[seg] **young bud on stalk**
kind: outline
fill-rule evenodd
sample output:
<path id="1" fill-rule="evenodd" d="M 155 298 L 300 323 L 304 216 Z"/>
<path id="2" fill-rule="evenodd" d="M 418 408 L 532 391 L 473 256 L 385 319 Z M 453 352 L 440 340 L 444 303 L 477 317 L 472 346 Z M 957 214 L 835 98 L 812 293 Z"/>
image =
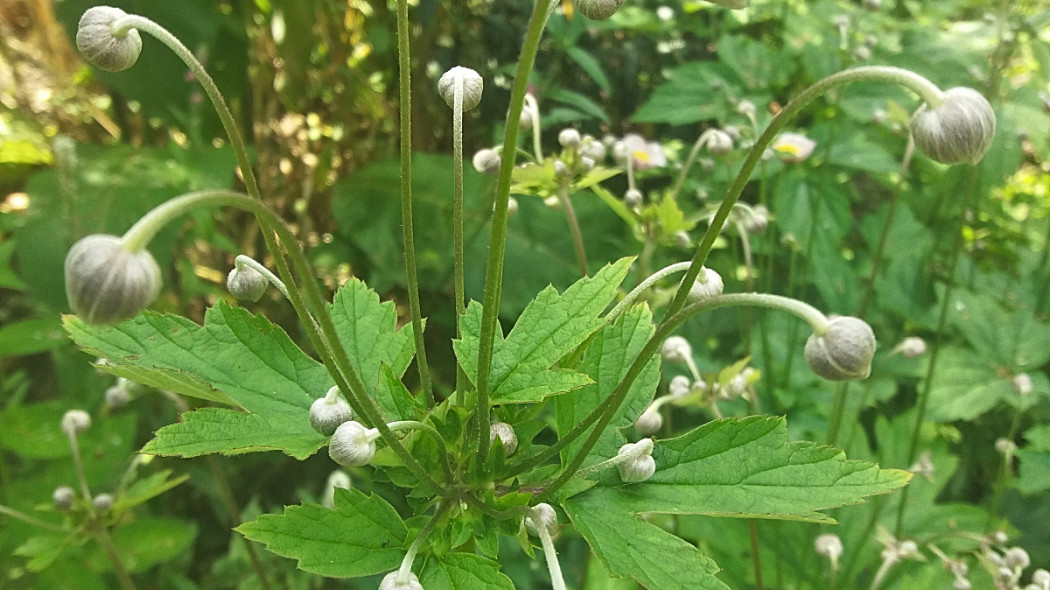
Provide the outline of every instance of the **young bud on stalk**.
<path id="1" fill-rule="evenodd" d="M 227 276 L 227 289 L 236 299 L 256 302 L 260 300 L 270 283 L 266 277 L 255 269 L 245 265 L 239 267 L 235 266 Z"/>
<path id="2" fill-rule="evenodd" d="M 501 160 L 500 156 L 495 150 L 489 149 L 481 149 L 475 153 L 472 159 L 472 164 L 477 172 L 485 174 L 493 174 L 498 172 L 501 164 Z"/>
<path id="3" fill-rule="evenodd" d="M 605 20 L 614 15 L 625 2 L 625 0 L 578 0 L 576 5 L 579 11 L 588 18 L 594 20 Z"/>
<path id="4" fill-rule="evenodd" d="M 581 141 L 581 135 L 575 128 L 565 128 L 560 131 L 558 135 L 558 141 L 561 146 L 566 147 L 577 147 Z"/>
<path id="5" fill-rule="evenodd" d="M 369 464 L 376 453 L 375 441 L 380 435 L 377 429 L 368 429 L 356 421 L 347 421 L 338 426 L 331 438 L 329 446 L 329 455 L 335 462 L 346 467 L 357 467 Z"/>
<path id="6" fill-rule="evenodd" d="M 91 417 L 87 412 L 77 409 L 66 411 L 61 420 L 61 430 L 68 436 L 79 434 L 87 430 L 91 424 Z"/>
<path id="7" fill-rule="evenodd" d="M 474 109 L 480 102 L 482 96 L 484 84 L 480 75 L 475 70 L 465 67 L 457 66 L 452 68 L 442 75 L 438 82 L 438 93 L 445 101 L 449 108 L 455 108 L 454 100 L 455 86 L 459 81 L 463 84 L 462 99 L 462 107 L 464 112 Z"/>
<path id="8" fill-rule="evenodd" d="M 111 324 L 133 317 L 150 305 L 160 293 L 162 284 L 160 269 L 151 254 L 145 250 L 134 252 L 128 250 L 122 239 L 116 236 L 101 234 L 93 234 L 83 238 L 73 245 L 65 260 L 65 277 L 67 298 L 74 312 L 89 324 Z"/>
<path id="9" fill-rule="evenodd" d="M 663 418 L 659 411 L 659 408 L 651 405 L 638 417 L 634 425 L 636 430 L 640 435 L 645 436 L 652 434 L 659 430 L 663 424 Z"/>
<path id="10" fill-rule="evenodd" d="M 73 505 L 75 498 L 75 491 L 70 486 L 60 486 L 53 491 L 52 498 L 54 505 L 60 510 L 69 510 Z"/>
<path id="11" fill-rule="evenodd" d="M 557 514 L 551 505 L 546 503 L 539 503 L 530 509 L 525 520 L 526 527 L 529 532 L 538 535 L 538 527 L 542 527 L 548 531 L 552 531 L 557 523 Z"/>
<path id="12" fill-rule="evenodd" d="M 310 418 L 311 426 L 318 432 L 325 436 L 332 436 L 340 425 L 352 419 L 352 412 L 348 403 L 340 396 L 338 387 L 331 387 L 326 396 L 313 401 L 310 410 Z"/>
<path id="13" fill-rule="evenodd" d="M 686 339 L 680 336 L 670 336 L 662 343 L 661 350 L 661 354 L 666 361 L 673 362 L 684 363 L 692 359 L 692 353 L 690 344 Z"/>
<path id="14" fill-rule="evenodd" d="M 139 31 L 131 29 L 120 35 L 116 34 L 112 26 L 115 21 L 128 15 L 121 9 L 105 6 L 97 6 L 88 9 L 83 15 L 79 23 L 76 38 L 77 47 L 87 62 L 99 68 L 115 72 L 127 69 L 136 63 L 143 47 Z"/>
<path id="15" fill-rule="evenodd" d="M 101 493 L 94 497 L 92 501 L 92 505 L 96 511 L 103 512 L 107 511 L 112 507 L 114 500 L 112 495 L 105 493 Z"/>
<path id="16" fill-rule="evenodd" d="M 706 299 L 717 296 L 722 294 L 724 290 L 724 283 L 720 275 L 717 272 L 703 266 L 696 280 L 690 289 L 688 296 L 688 302 L 693 303 Z"/>
<path id="17" fill-rule="evenodd" d="M 668 388 L 669 394 L 675 398 L 683 397 L 691 393 L 691 383 L 688 377 L 681 375 L 677 375 L 671 379 Z"/>
<path id="18" fill-rule="evenodd" d="M 399 571 L 394 571 L 387 574 L 382 580 L 379 586 L 379 590 L 424 590 L 416 575 L 410 572 L 406 580 L 402 581 L 398 580 Z"/>
<path id="19" fill-rule="evenodd" d="M 655 473 L 655 461 L 651 455 L 653 447 L 653 440 L 647 438 L 635 443 L 629 443 L 622 446 L 617 456 L 632 455 L 628 460 L 616 466 L 624 483 L 634 483 L 646 481 Z"/>
<path id="20" fill-rule="evenodd" d="M 725 155 L 732 151 L 733 147 L 733 139 L 726 131 L 716 129 L 711 131 L 708 141 L 708 150 L 713 154 L 719 156 Z"/>
<path id="21" fill-rule="evenodd" d="M 817 537 L 814 543 L 814 547 L 817 554 L 827 558 L 834 564 L 837 565 L 838 559 L 843 553 L 843 546 L 840 538 L 834 534 L 824 534 Z"/>
<path id="22" fill-rule="evenodd" d="M 625 204 L 630 208 L 637 208 L 641 206 L 643 199 L 642 193 L 639 190 L 631 188 L 625 192 L 624 199 Z"/>
<path id="23" fill-rule="evenodd" d="M 967 163 L 976 166 L 990 147 L 995 135 L 996 122 L 994 112 L 988 101 L 978 92 L 969 88 L 958 87 L 945 90 L 942 103 L 933 109 L 923 104 L 912 117 L 910 127 L 916 146 L 933 159 L 944 164 Z"/>
<path id="24" fill-rule="evenodd" d="M 804 351 L 805 357 L 812 370 L 823 378 L 834 381 L 861 379 L 869 376 L 876 345 L 876 341 L 873 331 L 867 323 L 858 318 L 847 316 L 838 316 L 830 319 L 827 331 L 821 335 L 813 334 L 807 339 Z"/>
<path id="25" fill-rule="evenodd" d="M 503 445 L 504 451 L 506 456 L 511 456 L 517 448 L 518 442 L 515 432 L 510 424 L 503 422 L 496 422 L 491 425 L 490 434 L 490 442 L 493 441 L 498 437 Z"/>

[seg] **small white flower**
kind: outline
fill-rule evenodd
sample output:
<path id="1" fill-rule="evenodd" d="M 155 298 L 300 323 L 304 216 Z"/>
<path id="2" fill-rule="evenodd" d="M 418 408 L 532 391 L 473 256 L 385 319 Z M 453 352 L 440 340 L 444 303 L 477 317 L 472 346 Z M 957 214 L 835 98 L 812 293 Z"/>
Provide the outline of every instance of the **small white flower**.
<path id="1" fill-rule="evenodd" d="M 784 162 L 793 163 L 801 162 L 807 159 L 813 152 L 816 146 L 816 142 L 803 135 L 795 133 L 782 133 L 775 141 L 772 146 L 773 151 L 779 155 Z"/>

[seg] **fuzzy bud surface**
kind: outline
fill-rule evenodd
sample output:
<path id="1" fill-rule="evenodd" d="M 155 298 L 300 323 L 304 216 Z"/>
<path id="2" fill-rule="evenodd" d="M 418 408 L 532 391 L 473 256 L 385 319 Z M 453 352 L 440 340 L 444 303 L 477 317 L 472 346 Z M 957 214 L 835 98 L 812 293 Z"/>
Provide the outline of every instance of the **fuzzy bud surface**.
<path id="1" fill-rule="evenodd" d="M 77 30 L 76 41 L 78 49 L 86 61 L 99 68 L 115 72 L 127 69 L 134 65 L 141 53 L 142 43 L 139 31 L 131 29 L 121 36 L 115 34 L 112 26 L 115 21 L 129 15 L 121 9 L 105 6 L 97 6 L 88 9 L 82 16 Z"/>
<path id="2" fill-rule="evenodd" d="M 454 102 L 455 84 L 461 80 L 463 85 L 462 98 L 462 107 L 464 112 L 474 109 L 480 103 L 484 86 L 483 79 L 475 70 L 457 65 L 449 70 L 438 79 L 438 93 L 445 101 L 449 108 L 455 108 Z"/>
<path id="3" fill-rule="evenodd" d="M 329 455 L 337 463 L 346 467 L 357 467 L 369 464 L 376 453 L 375 440 L 380 437 L 377 429 L 368 429 L 356 421 L 347 421 L 338 426 L 331 438 L 329 446 Z"/>
<path id="4" fill-rule="evenodd" d="M 823 378 L 834 381 L 861 379 L 869 376 L 876 346 L 875 336 L 870 326 L 861 319 L 849 316 L 839 316 L 831 319 L 828 330 L 822 335 L 813 334 L 806 341 L 804 353 L 807 361 L 814 372 Z"/>
<path id="5" fill-rule="evenodd" d="M 94 234 L 85 237 L 74 244 L 67 255 L 64 266 L 67 298 L 74 312 L 89 324 L 111 324 L 133 317 L 150 305 L 160 293 L 162 284 L 160 269 L 149 251 L 131 252 L 126 248 L 122 239 L 116 236 L 101 234 Z"/>
<path id="6" fill-rule="evenodd" d="M 967 87 L 958 87 L 945 90 L 942 104 L 933 109 L 924 103 L 911 118 L 910 127 L 916 146 L 933 159 L 944 164 L 965 163 L 976 165 L 983 157 L 990 147 L 994 138 L 996 126 L 995 114 L 989 102 L 977 91 Z"/>

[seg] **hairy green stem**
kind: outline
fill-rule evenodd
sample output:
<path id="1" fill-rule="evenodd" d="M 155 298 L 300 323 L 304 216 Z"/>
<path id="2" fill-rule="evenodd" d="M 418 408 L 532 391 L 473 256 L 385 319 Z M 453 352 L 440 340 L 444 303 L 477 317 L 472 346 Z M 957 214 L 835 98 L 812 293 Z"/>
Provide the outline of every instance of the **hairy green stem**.
<path id="1" fill-rule="evenodd" d="M 41 520 L 23 513 L 17 510 L 4 505 L 0 505 L 0 515 L 8 516 L 38 527 L 55 532 L 65 533 L 69 533 L 70 531 L 62 527 Z"/>
<path id="2" fill-rule="evenodd" d="M 398 584 L 407 584 L 409 581 L 409 576 L 415 558 L 424 543 L 436 526 L 438 522 L 444 514 L 449 508 L 451 504 L 447 502 L 439 502 L 432 518 L 427 522 L 413 541 L 406 553 L 406 555 L 399 568 L 396 580 Z"/>
<path id="3" fill-rule="evenodd" d="M 588 269 L 586 251 L 584 245 L 581 231 L 577 217 L 566 187 L 563 183 L 558 190 L 557 197 L 565 212 L 570 231 L 573 241 L 574 249 L 580 271 L 582 276 L 588 276 Z"/>
<path id="4" fill-rule="evenodd" d="M 518 64 L 507 117 L 506 128 L 493 214 L 483 298 L 483 309 L 478 356 L 476 385 L 477 393 L 476 415 L 478 424 L 478 446 L 481 457 L 487 457 L 489 445 L 490 419 L 490 378 L 494 336 L 497 326 L 500 302 L 507 231 L 509 194 L 521 115 L 529 80 L 552 0 L 537 0 L 530 18 Z"/>
<path id="5" fill-rule="evenodd" d="M 107 528 L 104 526 L 99 526 L 98 530 L 93 534 L 103 547 L 121 586 L 122 590 L 137 590 L 134 582 L 121 560 L 120 555 L 115 546 Z"/>

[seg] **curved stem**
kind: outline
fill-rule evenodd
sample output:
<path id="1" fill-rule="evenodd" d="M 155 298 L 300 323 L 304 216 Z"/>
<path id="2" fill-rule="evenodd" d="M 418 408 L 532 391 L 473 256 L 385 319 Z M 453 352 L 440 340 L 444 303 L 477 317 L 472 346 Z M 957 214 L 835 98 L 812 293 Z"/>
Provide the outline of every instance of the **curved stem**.
<path id="1" fill-rule="evenodd" d="M 691 263 L 689 261 L 672 264 L 657 271 L 643 280 L 630 292 L 605 316 L 604 321 L 608 323 L 612 322 L 636 300 L 655 283 L 661 279 L 674 273 L 683 271 L 688 269 Z"/>
<path id="2" fill-rule="evenodd" d="M 70 531 L 62 527 L 41 520 L 4 505 L 0 505 L 0 515 L 11 517 L 41 528 L 55 532 L 64 533 L 69 533 Z"/>
<path id="3" fill-rule="evenodd" d="M 397 0 L 397 22 L 399 78 L 400 141 L 402 226 L 405 254 L 407 287 L 414 340 L 415 342 L 417 367 L 424 398 L 428 407 L 433 407 L 435 402 L 429 367 L 424 346 L 422 317 L 420 309 L 418 279 L 415 255 L 414 230 L 412 209 L 411 126 L 411 80 L 410 57 L 410 34 L 408 18 L 408 0 Z M 458 92 L 462 93 L 461 84 L 457 84 Z"/>
<path id="4" fill-rule="evenodd" d="M 549 529 L 541 523 L 533 521 L 536 532 L 540 539 L 551 580 L 552 590 L 566 590 L 566 586 Z"/>
<path id="5" fill-rule="evenodd" d="M 562 184 L 559 188 L 557 196 L 565 211 L 572 239 L 577 260 L 580 270 L 582 276 L 588 276 L 588 269 L 586 252 L 583 242 L 581 230 L 572 204 L 568 194 L 566 185 Z"/>
<path id="6" fill-rule="evenodd" d="M 531 94 L 526 93 L 524 98 L 525 102 L 525 107 L 530 114 L 530 118 L 535 161 L 539 163 L 543 162 L 544 158 L 542 150 L 541 137 L 542 132 L 541 128 L 540 113 L 537 101 Z"/>
<path id="7" fill-rule="evenodd" d="M 494 336 L 498 319 L 507 231 L 509 194 L 512 174 L 515 162 L 513 156 L 517 140 L 521 114 L 526 94 L 529 78 L 552 0 L 537 0 L 530 18 L 518 64 L 507 117 L 503 154 L 497 187 L 490 239 L 483 299 L 483 312 L 478 355 L 476 388 L 477 394 L 478 447 L 481 457 L 487 457 L 489 444 L 490 416 L 489 382 Z M 538 129 L 538 120 L 534 124 Z"/>
<path id="8" fill-rule="evenodd" d="M 436 508 L 434 516 L 425 524 L 408 549 L 399 569 L 395 580 L 400 584 L 407 584 L 409 581 L 409 576 L 415 558 L 423 544 L 433 530 L 440 519 L 448 509 L 451 504 L 444 502 L 440 502 Z"/>
<path id="9" fill-rule="evenodd" d="M 671 191 L 671 197 L 677 199 L 678 195 L 693 164 L 701 148 L 708 143 L 713 131 L 711 128 L 702 132 L 694 144 Z"/>

